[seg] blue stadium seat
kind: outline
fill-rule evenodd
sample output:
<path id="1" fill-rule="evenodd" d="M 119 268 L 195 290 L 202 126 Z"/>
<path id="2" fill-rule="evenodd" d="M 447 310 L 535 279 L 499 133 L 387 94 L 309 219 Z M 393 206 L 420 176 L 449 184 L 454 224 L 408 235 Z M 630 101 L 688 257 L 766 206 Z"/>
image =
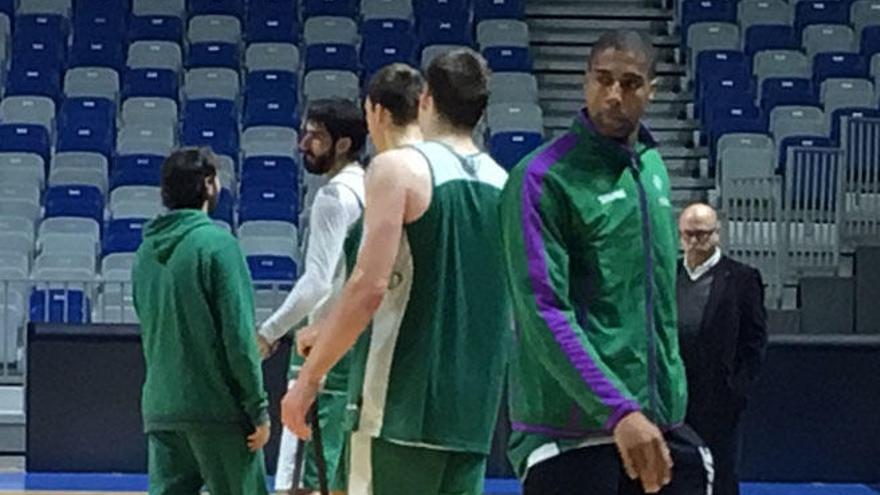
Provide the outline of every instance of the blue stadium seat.
<path id="1" fill-rule="evenodd" d="M 70 67 L 106 67 L 111 68 L 119 72 L 125 67 L 126 55 L 125 49 L 121 41 L 101 38 L 94 38 L 89 35 L 80 35 L 79 31 L 74 37 L 73 43 L 71 47 L 70 62 Z"/>
<path id="2" fill-rule="evenodd" d="M 189 47 L 186 60 L 186 66 L 189 68 L 213 68 L 218 67 L 229 68 L 235 70 L 239 70 L 240 66 L 240 56 L 238 46 L 231 43 L 202 42 L 200 43 L 192 43 Z"/>
<path id="3" fill-rule="evenodd" d="M 95 186 L 77 185 L 51 186 L 46 190 L 45 209 L 45 218 L 60 217 L 76 217 L 91 218 L 97 221 L 99 225 L 103 225 L 104 215 L 104 199 L 99 188 Z"/>
<path id="4" fill-rule="evenodd" d="M 173 16 L 131 16 L 128 30 L 129 42 L 149 40 L 160 41 L 168 41 L 180 43 L 183 35 L 183 22 L 179 17 Z"/>
<path id="5" fill-rule="evenodd" d="M 416 19 L 422 19 L 447 16 L 452 15 L 456 15 L 471 9 L 471 5 L 469 0 L 414 0 L 414 11 Z"/>
<path id="6" fill-rule="evenodd" d="M 67 40 L 70 33 L 70 26 L 69 22 L 65 17 L 55 14 L 27 14 L 16 16 L 14 20 L 15 26 L 15 36 L 35 40 Z"/>
<path id="7" fill-rule="evenodd" d="M 204 123 L 231 127 L 235 127 L 238 121 L 236 105 L 233 101 L 222 99 L 195 99 L 186 101 L 183 112 L 183 118 L 184 122 L 193 123 Z"/>
<path id="8" fill-rule="evenodd" d="M 880 26 L 868 26 L 863 29 L 861 34 L 860 51 L 862 55 L 869 59 L 874 55 L 880 52 Z"/>
<path id="9" fill-rule="evenodd" d="M 59 126 L 56 147 L 56 152 L 93 152 L 101 154 L 109 159 L 113 154 L 115 137 L 113 133 L 109 122 L 70 122 Z"/>
<path id="10" fill-rule="evenodd" d="M 752 78 L 747 74 L 740 74 L 721 77 L 715 77 L 707 75 L 701 79 L 701 83 L 698 89 L 699 98 L 696 102 L 695 109 L 696 116 L 703 119 L 704 124 L 708 124 L 706 116 L 714 105 L 727 103 L 741 105 L 747 104 L 755 101 L 753 82 Z"/>
<path id="11" fill-rule="evenodd" d="M 247 261 L 251 274 L 252 279 L 256 281 L 281 281 L 288 282 L 296 279 L 297 273 L 297 267 L 295 262 L 292 258 L 280 256 L 264 256 L 248 256 Z"/>
<path id="12" fill-rule="evenodd" d="M 6 14 L 12 21 L 15 15 L 15 8 L 16 0 L 0 0 L 0 13 Z"/>
<path id="13" fill-rule="evenodd" d="M 737 19 L 737 15 L 736 2 L 729 0 L 683 0 L 681 11 L 681 29 L 683 46 L 687 46 L 687 33 L 690 26 L 696 23 L 705 22 L 715 22 L 736 23 Z"/>
<path id="14" fill-rule="evenodd" d="M 832 139 L 826 136 L 799 135 L 797 136 L 790 136 L 783 139 L 778 144 L 778 148 L 779 154 L 777 168 L 776 170 L 778 174 L 785 174 L 785 164 L 789 148 L 794 147 L 812 147 L 825 148 L 836 147 Z"/>
<path id="15" fill-rule="evenodd" d="M 61 76 L 57 67 L 45 68 L 29 67 L 20 62 L 15 62 L 7 75 L 5 96 L 20 96 L 24 95 L 35 96 L 45 96 L 57 102 L 61 96 Z"/>
<path id="16" fill-rule="evenodd" d="M 116 127 L 116 103 L 106 98 L 78 97 L 74 97 L 65 99 L 60 108 L 58 115 L 58 121 L 59 125 L 63 125 L 81 123 L 97 123 L 108 127 L 113 135 L 115 135 Z"/>
<path id="17" fill-rule="evenodd" d="M 355 46 L 343 44 L 315 44 L 307 46 L 306 53 L 305 69 L 308 73 L 313 70 L 338 70 L 354 72 L 359 72 L 359 63 L 357 50 Z"/>
<path id="18" fill-rule="evenodd" d="M 102 10 L 79 12 L 74 16 L 73 27 L 74 37 L 84 34 L 93 40 L 122 41 L 125 39 L 126 31 L 125 21 L 127 12 L 123 12 L 122 15 L 115 15 L 102 8 Z M 105 5 L 111 2 L 100 2 Z"/>
<path id="19" fill-rule="evenodd" d="M 277 188 L 254 185 L 242 188 L 240 195 L 240 204 L 239 219 L 241 223 L 254 220 L 273 220 L 286 221 L 298 225 L 298 200 L 296 192 L 290 188 Z"/>
<path id="20" fill-rule="evenodd" d="M 486 60 L 491 70 L 495 72 L 521 72 L 532 73 L 532 59 L 528 48 L 524 47 L 512 47 L 494 46 L 483 49 L 482 54 Z"/>
<path id="21" fill-rule="evenodd" d="M 201 15 L 227 15 L 234 16 L 240 19 L 243 18 L 245 10 L 245 0 L 188 0 L 188 13 L 191 17 Z"/>
<path id="22" fill-rule="evenodd" d="M 361 25 L 361 33 L 364 40 L 370 40 L 374 38 L 378 38 L 406 36 L 414 37 L 414 26 L 410 21 L 403 19 L 372 19 L 364 21 Z"/>
<path id="23" fill-rule="evenodd" d="M 121 155 L 116 157 L 111 173 L 110 184 L 111 189 L 124 186 L 159 186 L 161 179 L 161 167 L 164 161 L 164 157 L 157 155 Z"/>
<path id="24" fill-rule="evenodd" d="M 694 84 L 695 94 L 695 101 L 700 102 L 703 87 L 719 80 L 730 79 L 741 81 L 750 79 L 751 73 L 747 59 L 742 52 L 725 50 L 705 51 L 698 54 Z"/>
<path id="25" fill-rule="evenodd" d="M 274 11 L 281 11 L 285 13 L 288 13 L 295 18 L 299 18 L 299 6 L 300 2 L 295 0 L 250 0 L 247 2 L 248 16 L 257 12 Z"/>
<path id="26" fill-rule="evenodd" d="M 142 241 L 144 225 L 149 219 L 141 218 L 125 218 L 123 219 L 115 219 L 109 222 L 105 231 L 105 236 L 103 242 L 103 256 L 116 253 L 131 253 L 136 252 Z"/>
<path id="27" fill-rule="evenodd" d="M 755 105 L 751 104 L 717 104 L 712 107 L 711 111 L 707 111 L 708 140 L 710 151 L 710 162 L 715 163 L 718 139 L 725 134 L 734 133 L 748 133 L 765 134 L 768 130 L 767 119 Z"/>
<path id="28" fill-rule="evenodd" d="M 214 220 L 222 220 L 231 226 L 234 225 L 234 200 L 230 190 L 224 187 L 221 192 L 217 205 L 210 215 Z"/>
<path id="29" fill-rule="evenodd" d="M 796 4 L 795 9 L 795 19 L 794 26 L 797 33 L 801 33 L 806 26 L 816 24 L 849 24 L 849 2 L 838 0 L 821 0 L 819 1 L 801 1 Z"/>
<path id="30" fill-rule="evenodd" d="M 868 61 L 861 55 L 855 53 L 834 52 L 830 53 L 821 53 L 816 55 L 813 60 L 814 81 L 818 87 L 823 81 L 829 78 L 869 78 L 869 72 Z"/>
<path id="31" fill-rule="evenodd" d="M 131 2 L 128 0 L 119 0 L 110 2 L 105 0 L 77 0 L 73 2 L 74 4 L 74 18 L 79 17 L 95 15 L 103 15 L 117 19 L 124 19 L 131 10 Z"/>
<path id="32" fill-rule="evenodd" d="M 406 63 L 414 66 L 418 65 L 415 58 L 415 41 L 411 36 L 405 35 L 383 37 L 373 37 L 364 39 L 361 49 L 361 58 L 366 80 L 369 80 L 372 75 L 380 69 L 389 64 L 399 62 Z"/>
<path id="33" fill-rule="evenodd" d="M 525 16 L 524 0 L 474 0 L 474 13 L 475 23 L 489 19 L 523 19 Z"/>
<path id="34" fill-rule="evenodd" d="M 178 76 L 175 72 L 169 69 L 127 69 L 123 77 L 123 98 L 127 98 L 139 96 L 144 97 L 162 97 L 177 100 L 179 83 Z"/>
<path id="35" fill-rule="evenodd" d="M 754 25 L 747 29 L 745 35 L 745 53 L 750 57 L 759 51 L 772 50 L 801 50 L 801 40 L 796 34 L 793 26 L 783 25 Z"/>
<path id="36" fill-rule="evenodd" d="M 53 289 L 47 290 L 34 289 L 31 293 L 29 316 L 31 323 L 52 323 L 85 324 L 90 322 L 90 303 L 82 290 L 75 290 Z"/>
<path id="37" fill-rule="evenodd" d="M 847 107 L 834 110 L 831 117 L 831 138 L 834 143 L 840 144 L 841 130 L 842 118 L 857 118 L 880 119 L 880 109 L 876 108 L 862 107 Z"/>
<path id="38" fill-rule="evenodd" d="M 462 12 L 461 11 L 454 14 L 438 17 L 421 18 L 418 24 L 417 32 L 419 40 L 422 46 L 435 45 L 465 45 L 469 46 L 473 44 L 472 30 L 468 11 Z"/>
<path id="39" fill-rule="evenodd" d="M 510 170 L 518 164 L 520 160 L 542 144 L 543 140 L 539 133 L 519 132 L 501 132 L 492 135 L 490 139 L 490 155 L 505 169 Z"/>
<path id="40" fill-rule="evenodd" d="M 242 166 L 242 187 L 246 189 L 255 187 L 259 188 L 276 184 L 280 187 L 295 188 L 298 182 L 299 168 L 296 162 L 289 157 L 275 156 L 261 156 L 246 158 Z"/>
<path id="41" fill-rule="evenodd" d="M 297 107 L 297 101 L 294 94 L 285 95 L 254 97 L 246 99 L 243 121 L 243 127 L 262 126 L 278 126 L 299 129 L 300 125 L 300 119 Z"/>
<path id="42" fill-rule="evenodd" d="M 15 64 L 25 64 L 30 68 L 52 69 L 56 70 L 65 66 L 66 62 L 66 38 L 63 42 L 60 38 L 51 38 L 43 37 L 37 38 L 24 35 L 14 36 L 12 50 L 12 59 Z"/>
<path id="43" fill-rule="evenodd" d="M 819 102 L 818 96 L 813 85 L 812 80 L 803 78 L 769 78 L 762 81 L 761 98 L 761 108 L 768 113 L 775 107 L 785 105 L 814 106 L 818 106 Z"/>
<path id="44" fill-rule="evenodd" d="M 47 129 L 41 125 L 37 124 L 0 124 L 0 152 L 11 152 L 32 153 L 40 156 L 43 160 L 47 167 L 50 162 L 50 156 L 51 146 L 49 133 Z"/>
<path id="45" fill-rule="evenodd" d="M 274 10 L 257 10 L 252 8 L 247 18 L 244 35 L 245 39 L 250 43 L 265 42 L 274 42 L 298 44 L 300 31 L 296 17 L 290 11 Z"/>
<path id="46" fill-rule="evenodd" d="M 285 94 L 289 92 L 298 93 L 298 79 L 296 73 L 285 71 L 254 71 L 247 74 L 245 88 L 245 98 L 258 97 L 268 94 L 277 94 L 281 93 Z"/>
<path id="47" fill-rule="evenodd" d="M 356 0 L 302 0 L 303 19 L 318 16 L 336 16 L 353 18 L 357 16 L 359 9 L 359 2 Z"/>
<path id="48" fill-rule="evenodd" d="M 183 131 L 182 136 L 184 145 L 191 146 L 209 146 L 216 154 L 226 155 L 233 158 L 237 158 L 239 151 L 239 134 L 237 128 L 226 123 L 202 122 L 190 120 L 184 120 Z"/>

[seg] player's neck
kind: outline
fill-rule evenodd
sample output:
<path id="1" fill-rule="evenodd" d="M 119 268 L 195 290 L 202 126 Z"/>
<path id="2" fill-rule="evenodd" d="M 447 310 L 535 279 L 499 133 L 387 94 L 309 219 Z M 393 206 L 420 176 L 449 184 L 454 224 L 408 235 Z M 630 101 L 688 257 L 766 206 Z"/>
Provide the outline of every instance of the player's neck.
<path id="1" fill-rule="evenodd" d="M 345 159 L 339 159 L 329 171 L 325 175 L 328 180 L 333 178 L 344 168 L 351 162 L 351 160 Z"/>
<path id="2" fill-rule="evenodd" d="M 387 141 L 389 144 L 389 149 L 393 149 L 418 143 L 422 141 L 422 135 L 421 130 L 417 124 L 415 124 L 402 127 L 396 127 L 390 130 Z"/>
<path id="3" fill-rule="evenodd" d="M 449 146 L 457 152 L 464 155 L 477 153 L 480 151 L 474 142 L 472 132 L 454 128 L 436 123 L 421 130 L 425 140 L 437 141 L 445 144 Z"/>

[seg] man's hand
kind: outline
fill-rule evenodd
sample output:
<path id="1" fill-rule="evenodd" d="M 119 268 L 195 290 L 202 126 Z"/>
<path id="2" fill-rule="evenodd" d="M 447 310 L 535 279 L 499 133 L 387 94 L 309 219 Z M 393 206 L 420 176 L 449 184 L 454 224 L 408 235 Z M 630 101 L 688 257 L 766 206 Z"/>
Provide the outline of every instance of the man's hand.
<path id="1" fill-rule="evenodd" d="M 267 359 L 272 356 L 277 349 L 279 344 L 278 342 L 269 342 L 263 335 L 258 332 L 257 335 L 257 344 L 260 355 L 263 360 Z"/>
<path id="2" fill-rule="evenodd" d="M 310 381 L 303 378 L 302 373 L 290 389 L 289 388 L 282 401 L 281 406 L 282 422 L 290 431 L 300 439 L 307 440 L 311 438 L 311 429 L 307 423 L 307 415 L 314 402 L 320 387 L 320 381 Z"/>
<path id="3" fill-rule="evenodd" d="M 313 326 L 308 326 L 297 331 L 296 340 L 297 351 L 300 356 L 307 357 L 311 349 L 314 345 L 318 336 L 318 329 Z"/>
<path id="4" fill-rule="evenodd" d="M 257 426 L 254 432 L 247 437 L 247 445 L 251 452 L 256 452 L 262 449 L 269 441 L 271 432 L 271 423 L 267 421 L 261 425 Z"/>
<path id="5" fill-rule="evenodd" d="M 626 473 L 633 480 L 640 479 L 645 493 L 657 493 L 671 481 L 672 460 L 664 438 L 659 428 L 639 412 L 633 412 L 623 418 L 614 429 L 614 439 L 621 456 Z"/>

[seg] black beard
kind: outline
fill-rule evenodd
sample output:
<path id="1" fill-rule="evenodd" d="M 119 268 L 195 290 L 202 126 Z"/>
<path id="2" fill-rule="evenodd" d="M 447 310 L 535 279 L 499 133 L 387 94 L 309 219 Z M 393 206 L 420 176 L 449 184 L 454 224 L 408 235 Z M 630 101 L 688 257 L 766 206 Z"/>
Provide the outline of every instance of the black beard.
<path id="1" fill-rule="evenodd" d="M 315 175 L 323 175 L 330 171 L 334 165 L 336 160 L 336 154 L 335 149 L 320 156 L 305 155 L 304 164 L 305 167 L 308 172 Z"/>

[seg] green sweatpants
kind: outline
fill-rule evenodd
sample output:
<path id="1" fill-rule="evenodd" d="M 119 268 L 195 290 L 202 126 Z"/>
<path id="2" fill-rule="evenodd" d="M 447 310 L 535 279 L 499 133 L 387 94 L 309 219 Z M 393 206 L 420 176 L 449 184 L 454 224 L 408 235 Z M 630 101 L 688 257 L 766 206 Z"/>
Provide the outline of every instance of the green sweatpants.
<path id="1" fill-rule="evenodd" d="M 205 484 L 212 495 L 267 495 L 265 464 L 262 452 L 252 453 L 247 447 L 245 435 L 239 432 L 218 432 L 161 431 L 148 433 L 149 495 L 198 495 Z"/>
<path id="2" fill-rule="evenodd" d="M 402 445 L 356 433 L 352 433 L 350 443 L 350 457 L 348 495 L 395 495 L 408 494 L 431 495 L 482 495 L 487 456 L 480 454 Z"/>
<path id="3" fill-rule="evenodd" d="M 343 423 L 347 402 L 347 395 L 325 393 L 320 395 L 319 402 L 318 417 L 322 433 L 324 459 L 327 470 L 328 488 L 332 491 L 345 491 L 345 464 L 342 459 L 344 445 L 347 433 Z M 317 491 L 319 487 L 317 464 L 314 443 L 310 441 L 305 444 L 306 451 L 303 472 L 303 487 Z"/>

